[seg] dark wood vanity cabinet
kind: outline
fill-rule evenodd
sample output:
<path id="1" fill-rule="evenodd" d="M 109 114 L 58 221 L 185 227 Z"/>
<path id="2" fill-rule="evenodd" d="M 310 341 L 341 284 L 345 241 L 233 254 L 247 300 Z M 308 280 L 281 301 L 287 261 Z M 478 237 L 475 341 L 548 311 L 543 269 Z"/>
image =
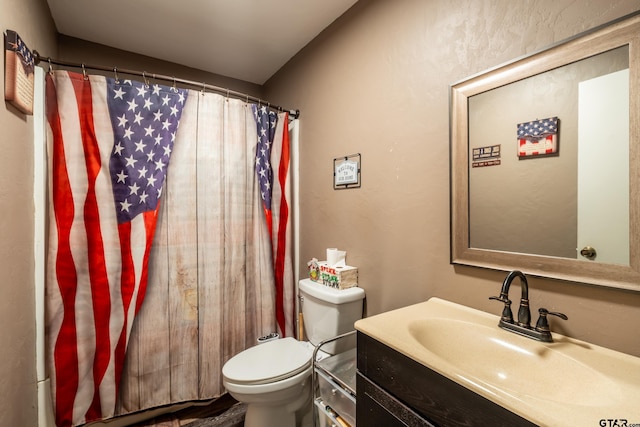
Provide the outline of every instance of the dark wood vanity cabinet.
<path id="1" fill-rule="evenodd" d="M 469 426 L 515 427 L 536 425 L 456 383 L 372 338 L 358 331 L 357 338 L 357 388 L 358 394 L 356 409 L 358 426 L 364 427 L 426 426 L 430 427 Z"/>
<path id="2" fill-rule="evenodd" d="M 358 372 L 357 377 L 357 388 L 359 394 L 356 405 L 357 420 L 358 426 L 410 427 L 437 427 L 419 414 L 374 383 Z"/>

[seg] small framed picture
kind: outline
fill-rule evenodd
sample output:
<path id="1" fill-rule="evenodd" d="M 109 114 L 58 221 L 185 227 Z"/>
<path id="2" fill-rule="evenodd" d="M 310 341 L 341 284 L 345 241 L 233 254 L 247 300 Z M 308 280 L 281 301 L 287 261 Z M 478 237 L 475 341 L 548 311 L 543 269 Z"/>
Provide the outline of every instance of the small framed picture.
<path id="1" fill-rule="evenodd" d="M 361 185 L 361 157 L 360 153 L 336 158 L 335 157 L 333 162 L 334 170 L 333 174 L 334 178 L 334 190 L 340 189 L 359 188 Z"/>
<path id="2" fill-rule="evenodd" d="M 15 31 L 7 30 L 5 33 L 5 99 L 24 114 L 33 115 L 34 71 L 34 58 L 30 50 Z"/>
<path id="3" fill-rule="evenodd" d="M 518 158 L 524 158 L 554 155 L 558 153 L 558 137 L 559 121 L 558 117 L 552 117 L 541 120 L 537 119 L 533 121 L 517 124 L 518 153 Z"/>

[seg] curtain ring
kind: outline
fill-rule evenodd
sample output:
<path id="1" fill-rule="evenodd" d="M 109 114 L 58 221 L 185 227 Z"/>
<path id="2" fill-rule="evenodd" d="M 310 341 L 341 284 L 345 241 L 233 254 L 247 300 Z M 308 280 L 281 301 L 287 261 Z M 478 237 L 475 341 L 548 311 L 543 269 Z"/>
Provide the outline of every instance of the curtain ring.
<path id="1" fill-rule="evenodd" d="M 113 70 L 114 72 L 114 77 L 115 83 L 119 84 L 119 81 L 117 71 L 117 67 L 114 66 Z"/>
<path id="2" fill-rule="evenodd" d="M 142 75 L 144 82 L 145 87 L 148 88 L 149 86 L 149 82 L 147 78 L 146 77 L 146 71 L 144 71 L 143 70 Z"/>
<path id="3" fill-rule="evenodd" d="M 86 73 L 85 64 L 83 63 L 81 64 L 83 75 L 84 80 L 88 80 L 88 77 Z"/>
<path id="4" fill-rule="evenodd" d="M 51 58 L 48 58 L 49 68 L 48 72 L 49 72 L 50 75 L 53 75 L 53 70 L 52 65 Z"/>
<path id="5" fill-rule="evenodd" d="M 173 82 L 172 91 L 177 92 L 176 81 L 175 75 L 173 78 Z"/>
<path id="6" fill-rule="evenodd" d="M 226 99 L 228 102 L 230 91 L 231 90 L 227 88 L 226 93 Z"/>
<path id="7" fill-rule="evenodd" d="M 205 90 L 206 86 L 205 82 L 202 82 L 202 86 L 201 93 L 204 95 L 205 94 Z"/>

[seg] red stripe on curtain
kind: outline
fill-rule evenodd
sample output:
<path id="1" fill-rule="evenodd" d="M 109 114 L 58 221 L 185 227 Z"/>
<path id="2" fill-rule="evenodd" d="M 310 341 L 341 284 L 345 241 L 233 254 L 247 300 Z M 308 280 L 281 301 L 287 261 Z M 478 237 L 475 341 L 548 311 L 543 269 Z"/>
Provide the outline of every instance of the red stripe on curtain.
<path id="1" fill-rule="evenodd" d="M 75 92 L 75 96 L 78 104 L 80 132 L 82 138 L 87 175 L 87 190 L 84 208 L 85 227 L 87 237 L 88 261 L 91 290 L 93 297 L 92 303 L 95 333 L 95 355 L 93 363 L 94 391 L 94 398 L 87 413 L 88 418 L 97 419 L 101 417 L 99 385 L 103 378 L 109 363 L 109 322 L 111 307 L 108 278 L 105 263 L 96 190 L 96 180 L 101 168 L 100 154 L 92 119 L 93 115 L 91 86 L 83 80 L 71 80 Z"/>
<path id="2" fill-rule="evenodd" d="M 78 386 L 78 373 L 76 367 L 78 363 L 75 316 L 74 317 L 76 292 L 77 276 L 71 251 L 70 238 L 70 232 L 74 216 L 74 205 L 66 165 L 64 147 L 62 143 L 62 131 L 55 88 L 52 84 L 47 84 L 46 89 L 47 118 L 54 143 L 50 155 L 52 159 L 51 178 L 53 191 L 52 199 L 57 227 L 57 255 L 54 262 L 55 272 L 61 299 L 62 309 L 62 318 L 57 340 L 55 342 L 53 352 L 55 377 L 65 379 L 56 383 L 55 411 L 57 420 L 62 424 L 70 424 L 73 413 L 73 404 Z"/>

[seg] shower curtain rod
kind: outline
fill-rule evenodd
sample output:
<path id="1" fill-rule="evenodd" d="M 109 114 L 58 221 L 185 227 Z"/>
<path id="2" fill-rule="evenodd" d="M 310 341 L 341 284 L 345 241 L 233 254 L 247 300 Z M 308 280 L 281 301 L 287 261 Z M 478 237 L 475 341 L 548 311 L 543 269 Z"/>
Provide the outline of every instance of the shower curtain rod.
<path id="1" fill-rule="evenodd" d="M 65 61 L 42 56 L 34 49 L 33 54 L 36 66 L 41 62 L 49 63 L 50 70 L 53 64 L 67 67 L 82 68 L 84 70 L 88 69 L 112 72 L 117 76 L 117 73 L 140 76 L 144 79 L 147 84 L 147 79 L 162 80 L 175 83 L 179 83 L 210 90 L 224 95 L 255 102 L 261 105 L 265 105 L 269 108 L 283 112 L 288 112 L 291 117 L 295 119 L 299 118 L 300 112 L 298 109 L 294 110 L 283 108 L 277 105 L 273 105 L 266 101 L 256 97 L 229 89 L 205 83 L 160 74 L 148 73 L 145 71 L 141 71 L 126 69 L 115 67 L 111 68 L 97 65 L 90 65 Z"/>

